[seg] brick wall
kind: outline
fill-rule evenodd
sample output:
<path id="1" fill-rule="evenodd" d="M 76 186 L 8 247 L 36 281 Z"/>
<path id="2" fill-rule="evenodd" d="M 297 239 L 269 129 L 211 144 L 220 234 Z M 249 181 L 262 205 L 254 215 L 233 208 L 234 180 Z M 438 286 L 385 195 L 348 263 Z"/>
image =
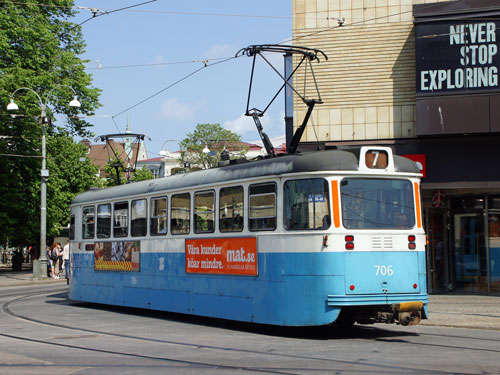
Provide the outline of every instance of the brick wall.
<path id="1" fill-rule="evenodd" d="M 436 3 L 436 1 L 412 0 L 292 0 L 293 26 L 293 45 L 320 49 L 327 54 L 329 60 L 313 64 L 323 103 L 316 106 L 302 141 L 341 141 L 409 138 L 415 137 L 415 43 L 413 25 L 412 5 L 419 3 Z M 295 96 L 294 109 L 294 127 L 298 126 L 304 117 L 306 106 Z M 299 92 L 303 92 L 304 70 L 299 70 L 293 80 Z M 307 96 L 314 97 L 314 85 L 308 79 Z M 344 26 L 338 27 L 338 18 L 344 18 Z"/>

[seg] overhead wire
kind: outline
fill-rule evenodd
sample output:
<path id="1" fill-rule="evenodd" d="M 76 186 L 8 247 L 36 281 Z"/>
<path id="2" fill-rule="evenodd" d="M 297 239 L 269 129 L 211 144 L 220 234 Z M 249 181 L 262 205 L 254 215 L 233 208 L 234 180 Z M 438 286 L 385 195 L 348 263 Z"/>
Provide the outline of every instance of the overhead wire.
<path id="1" fill-rule="evenodd" d="M 202 70 L 206 68 L 226 62 L 238 58 L 235 56 L 210 64 L 206 64 L 183 77 L 171 84 L 153 94 L 133 105 L 112 116 L 113 119 L 130 110 L 140 105 L 162 93 L 178 84 Z"/>
<path id="2" fill-rule="evenodd" d="M 100 12 L 102 13 L 93 12 L 93 16 L 88 19 L 85 20 L 81 23 L 77 25 L 80 26 L 89 21 L 92 19 L 105 15 L 108 15 L 119 11 L 123 11 L 136 7 L 144 5 L 150 3 L 158 1 L 156 0 L 151 0 L 136 4 L 129 6 L 116 9 L 108 11 Z M 100 8 L 95 8 L 96 10 L 100 10 Z"/>
<path id="3" fill-rule="evenodd" d="M 146 67 L 172 65 L 190 64 L 195 63 L 205 63 L 211 61 L 218 61 L 228 59 L 231 57 L 221 57 L 219 58 L 210 58 L 198 60 L 194 60 L 176 61 L 160 63 L 138 64 L 125 65 L 109 66 L 110 67 L 103 66 L 91 68 L 85 68 L 85 70 L 93 70 L 116 69 L 127 68 Z"/>
<path id="4" fill-rule="evenodd" d="M 149 0 L 144 2 L 135 4 L 128 6 L 107 11 L 100 13 L 97 12 L 98 8 L 93 12 L 93 16 L 87 19 L 80 23 L 75 25 L 65 32 L 68 33 L 76 28 L 81 26 L 87 22 L 103 15 L 108 15 L 117 12 L 121 11 L 130 10 L 130 9 L 157 1 L 158 0 Z M 46 6 L 50 6 L 48 5 L 41 4 L 35 3 L 25 3 L 8 1 L 4 1 L 0 0 L 0 3 L 9 3 L 17 5 L 31 5 Z M 116 122 L 114 122 L 116 127 L 119 132 L 121 132 Z M 71 7 L 53 6 L 59 8 L 73 8 Z"/>
<path id="5" fill-rule="evenodd" d="M 158 0 L 151 0 L 121 8 L 109 10 L 102 8 L 92 8 L 101 12 L 94 12 L 93 16 L 74 26 L 76 27 L 80 26 L 94 18 L 120 11 L 125 11 L 146 13 L 167 14 L 190 15 L 212 16 L 231 17 L 264 18 L 285 19 L 291 18 L 287 16 L 269 16 L 242 14 L 207 13 L 199 12 L 160 11 L 131 9 L 133 8 L 157 1 Z M 236 57 L 212 59 L 209 60 L 221 60 L 212 64 L 206 64 L 206 60 L 199 61 L 195 60 L 189 61 L 169 62 L 163 63 L 126 65 L 109 67 L 87 68 L 88 69 L 112 69 L 129 68 L 149 66 L 156 66 L 176 64 L 183 64 L 201 62 L 205 62 L 205 65 L 197 69 L 173 83 L 111 117 L 117 130 L 120 132 L 119 127 L 115 120 L 115 118 L 132 109 L 144 103 L 185 80 L 207 67 L 228 61 Z M 411 10 L 382 16 L 350 23 L 351 24 L 342 24 L 315 31 L 311 33 L 283 41 L 276 44 L 282 44 L 302 39 L 342 27 L 347 27 L 405 14 L 413 12 Z M 62 7 L 62 6 L 50 5 L 46 4 L 35 3 L 31 5 L 45 6 Z M 441 5 L 438 3 L 436 4 L 430 4 L 424 8 L 426 9 Z M 15 4 L 20 4 L 24 5 L 27 3 L 13 2 L 9 2 Z M 0 4 L 8 2 L 0 0 Z"/>
<path id="6" fill-rule="evenodd" d="M 173 11 L 149 10 L 145 10 L 129 9 L 136 6 L 129 7 L 121 8 L 119 10 L 130 12 L 140 13 L 163 14 L 184 15 L 216 17 L 250 18 L 265 19 L 291 19 L 291 16 L 255 15 L 257 14 L 241 14 L 221 13 L 199 12 Z M 9 3 L 17 5 L 28 5 L 44 7 L 62 8 L 69 9 L 75 8 L 80 9 L 94 9 L 101 10 L 106 13 L 111 13 L 116 10 L 110 10 L 107 8 L 94 7 L 90 6 L 86 7 L 70 6 L 66 6 L 50 4 L 36 3 L 29 3 L 16 1 L 0 0 L 0 4 L 5 3 Z M 148 3 L 146 2 L 140 5 Z"/>
<path id="7" fill-rule="evenodd" d="M 309 37 L 340 28 L 346 28 L 344 27 L 354 26 L 387 18 L 393 17 L 410 13 L 413 13 L 413 10 L 406 11 L 385 15 L 368 19 L 364 19 L 360 21 L 352 22 L 347 24 L 343 23 L 334 26 L 323 28 L 319 30 L 300 36 L 294 38 L 288 39 L 276 44 L 283 44 L 296 41 L 297 40 Z M 433 4 L 427 4 L 421 8 L 426 10 L 439 6 L 443 5 L 440 3 L 435 3 Z M 342 17 L 337 17 L 338 20 Z M 341 16 L 341 13 L 338 14 Z"/>
<path id="8" fill-rule="evenodd" d="M 291 19 L 291 16 L 281 16 L 263 15 L 241 14 L 219 13 L 197 12 L 172 11 L 147 10 L 134 10 L 130 12 L 144 13 L 161 14 L 186 15 L 200 16 L 221 17 L 248 18 L 269 19 Z M 104 9 L 103 7 L 99 9 Z"/>

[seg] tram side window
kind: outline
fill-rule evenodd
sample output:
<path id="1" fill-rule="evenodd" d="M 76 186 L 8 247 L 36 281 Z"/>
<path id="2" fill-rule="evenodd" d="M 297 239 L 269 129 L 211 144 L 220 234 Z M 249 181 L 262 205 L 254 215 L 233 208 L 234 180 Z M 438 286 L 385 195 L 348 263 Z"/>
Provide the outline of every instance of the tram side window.
<path id="1" fill-rule="evenodd" d="M 163 235 L 167 234 L 167 218 L 168 220 L 167 211 L 167 198 L 165 197 L 163 198 L 157 198 L 151 199 L 151 210 L 150 227 L 150 231 L 151 235 Z"/>
<path id="2" fill-rule="evenodd" d="M 101 204 L 103 205 L 98 205 L 97 210 L 97 238 L 109 238 L 111 234 L 111 204 Z"/>
<path id="3" fill-rule="evenodd" d="M 190 195 L 191 194 L 187 193 L 172 195 L 171 200 L 171 234 L 188 234 L 190 231 Z"/>
<path id="4" fill-rule="evenodd" d="M 91 206 L 87 207 L 83 207 L 82 214 L 82 238 L 85 239 L 92 239 L 94 238 L 95 230 L 95 210 L 94 206 Z"/>
<path id="5" fill-rule="evenodd" d="M 204 192 L 199 192 L 195 193 L 194 200 L 194 221 L 195 227 L 194 229 L 195 233 L 210 233 L 214 232 L 215 222 L 215 197 L 213 191 L 206 191 Z"/>
<path id="6" fill-rule="evenodd" d="M 75 215 L 71 215 L 70 218 L 69 238 L 69 240 L 74 240 L 75 238 Z"/>
<path id="7" fill-rule="evenodd" d="M 249 229 L 253 231 L 266 230 L 276 230 L 276 186 L 275 182 L 270 184 L 265 184 L 251 185 L 249 188 Z"/>
<path id="8" fill-rule="evenodd" d="M 243 186 L 234 186 L 236 187 L 221 188 L 219 195 L 219 230 L 222 232 L 241 232 L 243 229 L 244 204 L 243 199 Z"/>
<path id="9" fill-rule="evenodd" d="M 287 230 L 304 230 L 325 229 L 329 228 L 331 222 L 328 183 L 325 179 L 318 178 L 312 179 L 290 180 L 285 182 L 284 187 L 284 225 Z"/>
<path id="10" fill-rule="evenodd" d="M 128 202 L 119 202 L 114 204 L 114 209 L 113 214 L 114 212 L 113 218 L 114 216 L 113 235 L 115 237 L 126 237 L 128 234 Z"/>
<path id="11" fill-rule="evenodd" d="M 147 203 L 146 199 L 142 199 L 138 200 L 133 200 L 131 206 L 131 236 L 135 237 L 142 236 L 146 236 L 147 232 Z"/>

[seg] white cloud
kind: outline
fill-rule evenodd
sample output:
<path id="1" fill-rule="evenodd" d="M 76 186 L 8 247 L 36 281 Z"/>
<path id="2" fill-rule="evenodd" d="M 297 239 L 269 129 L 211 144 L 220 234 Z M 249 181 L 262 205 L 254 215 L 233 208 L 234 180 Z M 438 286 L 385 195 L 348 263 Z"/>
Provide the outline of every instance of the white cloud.
<path id="1" fill-rule="evenodd" d="M 194 113 L 199 109 L 199 105 L 187 103 L 181 103 L 177 97 L 166 99 L 161 105 L 160 114 L 161 118 L 180 120 L 187 120 L 193 117 Z"/>
<path id="2" fill-rule="evenodd" d="M 166 63 L 168 63 L 164 56 L 158 55 L 152 60 L 153 61 L 149 64 L 158 64 L 153 68 L 159 70 L 163 69 L 167 66 Z"/>
<path id="3" fill-rule="evenodd" d="M 227 44 L 218 44 L 213 46 L 203 53 L 203 58 L 211 59 L 224 58 L 232 57 L 237 52 L 237 48 L 231 45 Z"/>
<path id="4" fill-rule="evenodd" d="M 286 135 L 284 134 L 270 138 L 270 140 L 273 146 L 276 147 L 280 146 L 285 143 L 286 143 Z M 251 141 L 248 143 L 256 144 L 260 146 L 263 146 L 263 144 L 262 140 L 258 139 L 260 140 Z"/>
<path id="5" fill-rule="evenodd" d="M 252 132 L 256 133 L 257 129 L 254 121 L 251 116 L 246 116 L 243 114 L 234 120 L 228 120 L 223 123 L 223 127 L 236 133 L 240 135 L 248 132 Z M 273 121 L 269 116 L 265 114 L 264 116 L 260 117 L 260 121 L 264 129 L 264 132 L 268 133 L 274 126 Z"/>
<path id="6" fill-rule="evenodd" d="M 163 56 L 157 55 L 152 61 L 151 63 L 154 64 L 163 64 L 167 62 L 165 58 Z"/>

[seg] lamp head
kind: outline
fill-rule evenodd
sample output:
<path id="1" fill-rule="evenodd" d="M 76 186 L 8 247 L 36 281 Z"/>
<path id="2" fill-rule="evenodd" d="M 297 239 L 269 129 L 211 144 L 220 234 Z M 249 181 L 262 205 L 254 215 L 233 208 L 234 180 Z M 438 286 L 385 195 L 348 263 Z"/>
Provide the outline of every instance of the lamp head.
<path id="1" fill-rule="evenodd" d="M 80 108 L 81 106 L 81 104 L 77 98 L 76 94 L 69 104 L 70 107 L 75 108 Z"/>
<path id="2" fill-rule="evenodd" d="M 15 111 L 19 109 L 18 105 L 14 102 L 13 97 L 12 99 L 11 97 L 10 102 L 7 106 L 7 110 L 10 111 Z"/>
<path id="3" fill-rule="evenodd" d="M 210 150 L 207 145 L 206 145 L 204 149 L 201 151 L 205 154 L 211 153 L 210 152 Z"/>

